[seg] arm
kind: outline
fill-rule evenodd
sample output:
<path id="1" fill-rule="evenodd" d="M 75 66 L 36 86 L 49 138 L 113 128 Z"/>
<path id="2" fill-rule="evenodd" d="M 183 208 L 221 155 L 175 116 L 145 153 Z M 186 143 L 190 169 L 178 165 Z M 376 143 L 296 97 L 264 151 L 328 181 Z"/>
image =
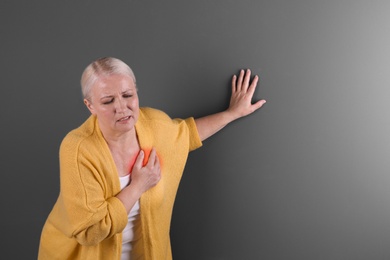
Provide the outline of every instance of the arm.
<path id="1" fill-rule="evenodd" d="M 200 137 L 202 141 L 213 135 L 224 127 L 231 122 L 241 117 L 247 116 L 263 106 L 266 102 L 266 100 L 261 100 L 253 104 L 251 101 L 257 85 L 259 79 L 257 75 L 254 78 L 251 83 L 250 80 L 251 72 L 248 68 L 245 73 L 244 70 L 241 70 L 238 79 L 236 75 L 233 76 L 232 81 L 232 92 L 229 107 L 224 111 L 199 118 L 195 119 L 196 124 Z"/>

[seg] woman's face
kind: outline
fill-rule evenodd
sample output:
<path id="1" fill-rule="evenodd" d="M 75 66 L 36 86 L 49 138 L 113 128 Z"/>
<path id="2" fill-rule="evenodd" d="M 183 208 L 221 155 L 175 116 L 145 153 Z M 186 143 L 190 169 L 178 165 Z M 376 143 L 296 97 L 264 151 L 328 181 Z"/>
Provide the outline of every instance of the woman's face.
<path id="1" fill-rule="evenodd" d="M 106 134 L 117 135 L 134 129 L 135 124 L 138 119 L 139 113 L 139 103 L 136 86 L 132 78 L 125 75 L 109 75 L 111 76 L 100 77 L 92 86 L 90 92 L 90 100 L 84 99 L 84 102 L 92 114 L 97 116 L 101 130 Z"/>

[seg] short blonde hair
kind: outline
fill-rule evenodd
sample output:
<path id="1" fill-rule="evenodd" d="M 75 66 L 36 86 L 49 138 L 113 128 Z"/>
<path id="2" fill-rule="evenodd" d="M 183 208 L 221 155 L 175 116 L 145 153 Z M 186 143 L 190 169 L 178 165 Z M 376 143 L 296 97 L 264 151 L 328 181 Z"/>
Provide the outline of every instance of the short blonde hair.
<path id="1" fill-rule="evenodd" d="M 83 98 L 88 99 L 89 101 L 90 95 L 91 87 L 99 78 L 99 77 L 112 75 L 114 74 L 125 75 L 130 76 L 133 80 L 136 85 L 136 80 L 133 72 L 131 68 L 125 63 L 121 60 L 116 58 L 110 57 L 103 57 L 96 60 L 86 67 L 82 74 L 81 81 L 81 86 Z"/>

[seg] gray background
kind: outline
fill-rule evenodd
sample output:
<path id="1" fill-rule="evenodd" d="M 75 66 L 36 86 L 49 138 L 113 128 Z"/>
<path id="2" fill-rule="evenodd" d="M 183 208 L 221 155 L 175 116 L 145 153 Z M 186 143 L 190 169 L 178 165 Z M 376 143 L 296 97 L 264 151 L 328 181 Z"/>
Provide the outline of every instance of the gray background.
<path id="1" fill-rule="evenodd" d="M 93 60 L 102 56 L 114 56 L 122 59 L 132 67 L 137 77 L 141 105 L 162 109 L 172 117 L 202 116 L 226 108 L 230 92 L 230 78 L 242 68 L 250 68 L 262 78 L 254 100 L 265 98 L 268 102 L 261 110 L 230 125 L 190 155 L 176 201 L 171 232 L 175 260 L 278 259 L 390 259 L 390 199 L 389 148 L 390 118 L 388 106 L 390 98 L 390 1 L 293 0 L 199 0 L 195 1 L 119 0 L 35 1 L 1 0 L 0 4 L 1 132 L 1 256 L 5 259 L 36 259 L 41 227 L 57 197 L 59 189 L 58 156 L 59 144 L 66 133 L 83 122 L 89 115 L 81 100 L 79 81 L 82 69 Z"/>

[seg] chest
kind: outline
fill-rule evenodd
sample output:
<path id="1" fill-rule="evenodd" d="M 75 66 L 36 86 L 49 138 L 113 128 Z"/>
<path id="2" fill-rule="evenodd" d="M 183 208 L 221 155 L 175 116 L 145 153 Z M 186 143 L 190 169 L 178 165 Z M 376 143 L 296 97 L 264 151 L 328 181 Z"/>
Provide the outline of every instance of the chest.
<path id="1" fill-rule="evenodd" d="M 140 150 L 138 146 L 136 149 L 130 149 L 123 151 L 112 150 L 111 153 L 117 169 L 118 173 L 119 176 L 122 177 L 127 175 L 131 173 L 134 164 L 138 156 Z"/>

